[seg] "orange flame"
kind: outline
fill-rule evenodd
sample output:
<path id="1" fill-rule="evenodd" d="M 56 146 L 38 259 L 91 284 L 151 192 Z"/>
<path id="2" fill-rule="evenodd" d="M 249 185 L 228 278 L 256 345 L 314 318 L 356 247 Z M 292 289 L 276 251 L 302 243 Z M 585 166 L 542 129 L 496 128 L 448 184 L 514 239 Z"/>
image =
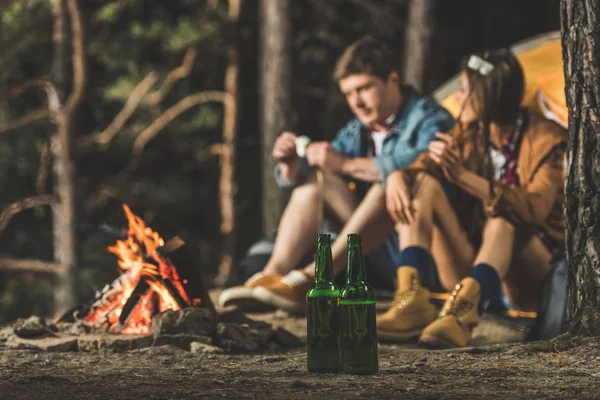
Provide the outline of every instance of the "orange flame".
<path id="1" fill-rule="evenodd" d="M 157 232 L 146 226 L 143 220 L 131 212 L 127 205 L 123 205 L 124 210 L 129 226 L 126 239 L 117 241 L 115 245 L 108 247 L 109 251 L 117 256 L 119 266 L 123 273 L 100 298 L 93 304 L 84 320 L 96 328 L 115 333 L 119 328 L 119 320 L 124 306 L 142 278 L 150 285 L 148 290 L 142 294 L 136 306 L 130 313 L 125 326 L 121 327 L 120 333 L 135 334 L 150 333 L 152 316 L 157 313 L 170 309 L 179 311 L 181 299 L 188 305 L 192 304 L 185 290 L 175 267 L 168 259 L 161 256 L 158 249 L 164 245 L 164 241 Z M 179 302 L 163 282 L 168 279 L 180 298 Z"/>

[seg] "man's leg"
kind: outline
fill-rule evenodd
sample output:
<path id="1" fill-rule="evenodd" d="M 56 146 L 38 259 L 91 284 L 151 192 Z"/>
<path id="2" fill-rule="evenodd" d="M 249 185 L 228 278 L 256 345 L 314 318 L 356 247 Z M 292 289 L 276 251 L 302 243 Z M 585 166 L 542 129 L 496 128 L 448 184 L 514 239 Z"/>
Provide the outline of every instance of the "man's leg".
<path id="1" fill-rule="evenodd" d="M 272 275 L 284 275 L 296 267 L 301 260 L 314 245 L 318 231 L 317 223 L 318 203 L 318 187 L 316 177 L 313 172 L 304 184 L 293 190 L 291 197 L 281 218 L 272 255 L 263 272 Z M 347 182 L 337 175 L 324 173 L 324 188 L 323 199 L 328 212 L 338 221 L 342 223 L 349 220 L 357 205 L 356 194 L 348 188 Z"/>
<path id="2" fill-rule="evenodd" d="M 363 236 L 362 247 L 365 254 L 369 253 L 383 243 L 388 236 L 393 232 L 393 223 L 385 207 L 385 193 L 381 186 L 376 184 L 372 186 L 363 200 L 349 219 L 332 245 L 332 255 L 334 263 L 335 274 L 343 272 L 346 261 L 347 253 L 346 234 L 351 233 L 358 233 Z M 312 284 L 314 273 L 314 262 L 301 271 L 292 271 L 279 281 L 272 284 L 257 286 L 254 291 L 254 297 L 265 303 L 273 305 L 279 308 L 300 311 L 305 309 L 306 292 Z"/>
<path id="3" fill-rule="evenodd" d="M 363 254 L 368 254 L 384 243 L 385 240 L 393 233 L 394 225 L 392 220 L 387 212 L 385 202 L 385 190 L 378 184 L 373 184 L 359 205 L 347 220 L 336 239 L 332 244 L 332 256 L 334 264 L 334 271 L 336 275 L 344 271 L 347 260 L 347 235 L 351 233 L 357 233 L 361 234 L 361 242 Z M 314 277 L 314 262 L 305 267 L 304 272 L 310 277 Z"/>
<path id="4" fill-rule="evenodd" d="M 272 255 L 262 272 L 254 275 L 242 286 L 226 289 L 220 294 L 218 302 L 220 306 L 235 305 L 247 308 L 264 307 L 265 302 L 255 297 L 255 288 L 264 285 L 271 285 L 280 281 L 284 275 L 296 268 L 299 262 L 314 245 L 317 233 L 318 187 L 316 177 L 316 173 L 312 173 L 307 179 L 305 183 L 294 189 L 281 219 Z M 348 188 L 347 182 L 337 175 L 324 173 L 324 187 L 323 200 L 328 213 L 339 221 L 347 221 L 356 207 L 356 194 Z"/>

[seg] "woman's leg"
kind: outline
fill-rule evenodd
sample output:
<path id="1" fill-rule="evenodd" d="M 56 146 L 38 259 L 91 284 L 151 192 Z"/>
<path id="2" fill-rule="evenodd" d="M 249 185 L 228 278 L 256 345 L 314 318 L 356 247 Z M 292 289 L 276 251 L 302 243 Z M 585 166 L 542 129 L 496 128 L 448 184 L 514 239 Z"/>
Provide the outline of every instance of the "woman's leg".
<path id="1" fill-rule="evenodd" d="M 536 311 L 542 288 L 542 283 L 550 268 L 550 264 L 552 260 L 552 254 L 544 245 L 539 237 L 535 235 L 528 229 L 517 230 L 514 254 L 512 258 L 510 267 L 503 281 L 503 286 L 504 292 L 512 306 L 521 311 Z M 517 243 L 522 244 L 517 249 Z"/>
<path id="2" fill-rule="evenodd" d="M 466 274 L 473 258 L 473 250 L 464 233 L 440 183 L 430 176 L 426 176 L 413 200 L 415 212 L 414 221 L 410 224 L 398 224 L 397 228 L 400 238 L 401 262 L 397 271 L 397 289 L 394 301 L 389 310 L 378 318 L 377 325 L 379 338 L 400 341 L 418 337 L 426 326 L 436 318 L 437 310 L 429 301 L 430 289 L 439 289 L 440 283 L 444 286 L 452 286 Z M 430 252 L 431 248 L 436 251 L 433 258 Z"/>
<path id="3" fill-rule="evenodd" d="M 415 211 L 415 222 L 409 225 L 400 224 L 396 226 L 400 237 L 400 249 L 404 250 L 417 247 L 430 252 L 434 260 L 439 281 L 444 289 L 450 290 L 463 278 L 469 274 L 475 252 L 466 233 L 460 224 L 457 216 L 440 182 L 428 175 L 423 181 L 418 192 L 414 197 L 413 204 Z"/>
<path id="4" fill-rule="evenodd" d="M 424 329 L 418 342 L 428 347 L 440 348 L 463 347 L 467 345 L 471 338 L 473 329 L 479 322 L 479 316 L 482 309 L 479 304 L 485 305 L 493 298 L 497 297 L 500 292 L 501 279 L 506 276 L 511 263 L 515 227 L 503 218 L 491 218 L 486 221 L 483 232 L 481 246 L 475 258 L 475 265 L 468 276 L 463 279 L 458 283 L 445 303 L 436 320 Z"/>
<path id="5" fill-rule="evenodd" d="M 479 316 L 489 302 L 499 295 L 502 283 L 510 300 L 524 309 L 535 309 L 542 279 L 548 269 L 551 256 L 538 238 L 533 236 L 522 228 L 516 229 L 514 225 L 505 219 L 498 217 L 488 219 L 484 227 L 482 244 L 477 254 L 470 276 L 462 280 L 456 287 L 442 309 L 437 320 L 427 327 L 423 332 L 420 342 L 431 347 L 461 347 L 467 345 L 471 338 L 473 329 L 479 323 Z"/>

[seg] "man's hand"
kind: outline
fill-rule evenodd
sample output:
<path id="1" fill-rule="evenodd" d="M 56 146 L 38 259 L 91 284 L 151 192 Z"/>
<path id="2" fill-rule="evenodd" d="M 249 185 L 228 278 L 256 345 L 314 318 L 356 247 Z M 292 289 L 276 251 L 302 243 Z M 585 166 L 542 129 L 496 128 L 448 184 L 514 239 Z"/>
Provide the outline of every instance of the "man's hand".
<path id="1" fill-rule="evenodd" d="M 452 182 L 456 181 L 460 173 L 462 166 L 462 160 L 458 149 L 451 135 L 441 133 L 437 133 L 436 136 L 439 140 L 430 142 L 429 147 L 430 155 L 431 159 L 441 167 L 447 179 Z"/>
<path id="2" fill-rule="evenodd" d="M 345 157 L 341 154 L 328 142 L 313 142 L 306 149 L 306 156 L 309 165 L 319 167 L 325 170 L 337 173 L 342 173 L 343 165 Z"/>
<path id="3" fill-rule="evenodd" d="M 414 221 L 414 215 L 415 211 L 412 205 L 412 201 L 410 191 L 407 182 L 407 177 L 404 171 L 398 170 L 388 175 L 386 182 L 386 207 L 390 216 L 396 223 L 409 224 Z"/>
<path id="4" fill-rule="evenodd" d="M 274 159 L 280 162 L 289 163 L 293 161 L 298 158 L 296 151 L 296 143 L 297 135 L 291 132 L 283 132 L 276 140 L 274 144 L 272 155 Z"/>

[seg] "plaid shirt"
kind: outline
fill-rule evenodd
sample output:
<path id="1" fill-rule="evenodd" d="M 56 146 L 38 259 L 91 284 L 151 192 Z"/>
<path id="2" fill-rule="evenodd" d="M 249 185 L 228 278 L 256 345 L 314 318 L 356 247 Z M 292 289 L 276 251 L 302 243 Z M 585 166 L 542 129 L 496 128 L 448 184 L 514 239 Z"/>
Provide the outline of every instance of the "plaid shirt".
<path id="1" fill-rule="evenodd" d="M 524 133 L 526 124 L 525 122 L 526 113 L 521 112 L 518 119 L 516 128 L 511 134 L 506 136 L 503 141 L 499 153 L 504 157 L 503 165 L 497 166 L 496 177 L 498 182 L 509 187 L 515 187 L 519 186 L 519 167 L 518 162 L 520 143 Z"/>
<path id="2" fill-rule="evenodd" d="M 367 140 L 367 157 L 372 158 L 376 157 L 378 155 L 376 149 L 375 142 L 373 136 L 375 132 L 372 128 L 367 128 L 366 132 Z M 381 132 L 385 132 L 386 134 L 395 129 L 396 129 L 397 124 L 395 123 L 396 115 L 394 114 L 386 120 L 386 126 L 385 131 L 378 131 Z"/>

